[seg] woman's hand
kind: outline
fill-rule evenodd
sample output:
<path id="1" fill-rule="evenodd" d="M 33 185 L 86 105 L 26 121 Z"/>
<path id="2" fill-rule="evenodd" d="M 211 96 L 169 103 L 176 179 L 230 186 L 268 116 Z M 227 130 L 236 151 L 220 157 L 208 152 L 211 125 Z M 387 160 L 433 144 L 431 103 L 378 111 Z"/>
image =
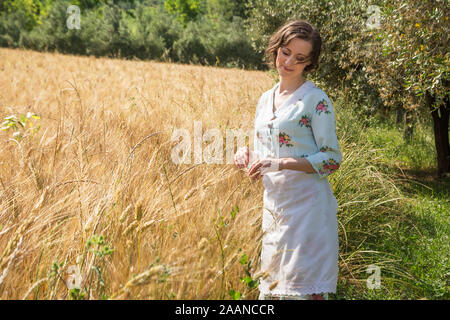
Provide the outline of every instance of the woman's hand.
<path id="1" fill-rule="evenodd" d="M 237 167 L 240 168 L 244 168 L 248 166 L 250 156 L 250 152 L 248 148 L 249 147 L 243 147 L 239 148 L 234 156 L 234 160 Z"/>
<path id="2" fill-rule="evenodd" d="M 268 172 L 280 171 L 278 170 L 282 169 L 280 167 L 280 159 L 272 158 L 263 158 L 265 159 L 260 159 L 254 162 L 251 166 L 247 173 L 254 181 L 260 178 L 265 174 Z"/>

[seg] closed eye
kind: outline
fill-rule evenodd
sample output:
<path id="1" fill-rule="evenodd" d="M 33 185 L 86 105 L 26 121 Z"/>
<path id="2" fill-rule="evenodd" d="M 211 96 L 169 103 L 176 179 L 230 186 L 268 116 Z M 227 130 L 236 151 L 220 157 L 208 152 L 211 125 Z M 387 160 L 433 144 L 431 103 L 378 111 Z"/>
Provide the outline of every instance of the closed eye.
<path id="1" fill-rule="evenodd" d="M 298 57 L 300 58 L 296 58 L 296 61 L 300 63 L 302 63 L 306 61 L 308 59 L 304 57 Z M 289 51 L 285 50 L 281 50 L 282 54 L 288 57 L 290 56 Z"/>

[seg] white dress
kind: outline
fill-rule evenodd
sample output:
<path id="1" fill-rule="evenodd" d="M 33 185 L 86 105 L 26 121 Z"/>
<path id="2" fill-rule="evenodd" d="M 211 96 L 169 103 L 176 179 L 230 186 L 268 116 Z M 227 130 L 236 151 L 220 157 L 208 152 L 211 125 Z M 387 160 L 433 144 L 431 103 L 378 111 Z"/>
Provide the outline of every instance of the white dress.
<path id="1" fill-rule="evenodd" d="M 264 186 L 262 227 L 264 234 L 262 241 L 261 262 L 261 271 L 266 274 L 261 280 L 259 288 L 261 295 L 304 295 L 336 292 L 338 269 L 338 237 L 337 212 L 338 204 L 330 185 L 327 176 L 338 169 L 342 160 L 342 156 L 336 135 L 335 124 L 335 116 L 331 101 L 325 93 L 308 80 L 302 85 L 273 113 L 274 90 L 278 88 L 279 82 L 271 89 L 263 93 L 258 103 L 255 118 L 254 150 L 259 158 L 272 157 L 304 157 L 309 161 L 317 173 L 310 173 L 286 169 L 267 173 L 261 178 Z"/>

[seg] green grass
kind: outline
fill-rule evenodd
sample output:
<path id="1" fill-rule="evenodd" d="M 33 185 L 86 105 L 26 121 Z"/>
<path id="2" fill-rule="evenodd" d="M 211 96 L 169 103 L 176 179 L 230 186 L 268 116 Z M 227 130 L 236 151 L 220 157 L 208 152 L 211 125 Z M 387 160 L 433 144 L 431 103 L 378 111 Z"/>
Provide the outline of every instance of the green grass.
<path id="1" fill-rule="evenodd" d="M 346 207 L 340 208 L 339 219 L 346 229 L 347 245 L 339 247 L 341 252 L 353 268 L 348 271 L 341 267 L 337 291 L 330 299 L 449 299 L 450 287 L 449 283 L 450 269 L 448 254 L 450 247 L 448 236 L 450 232 L 450 178 L 436 179 L 436 158 L 431 123 L 416 125 L 412 140 L 408 143 L 404 142 L 402 129 L 396 127 L 392 120 L 371 120 L 369 124 L 357 120 L 345 110 L 341 110 L 337 117 L 338 135 L 353 143 L 360 149 L 362 145 L 370 156 L 364 155 L 368 160 L 365 166 L 374 165 L 369 177 L 373 180 L 382 180 L 372 186 L 363 178 L 360 164 L 351 164 L 354 168 L 355 187 L 345 189 L 348 193 L 356 192 L 363 193 L 363 202 L 356 208 Z M 379 289 L 369 289 L 366 280 L 371 275 L 365 272 L 370 263 L 380 267 L 381 275 L 381 285 Z M 392 192 L 390 199 L 397 192 L 400 199 L 370 208 L 369 202 L 387 192 Z M 345 174 L 333 178 L 335 193 L 340 191 L 339 179 L 345 178 Z M 350 258 L 346 258 L 346 252 L 353 253 Z M 342 206 L 343 198 L 337 200 Z M 350 147 L 351 143 L 345 143 L 345 147 Z M 351 126 L 350 135 L 346 133 Z M 366 188 L 373 188 L 372 193 Z M 388 181 L 394 184 L 389 186 Z"/>
<path id="2" fill-rule="evenodd" d="M 370 127 L 366 128 L 365 136 L 372 146 L 379 149 L 378 153 L 383 161 L 389 164 L 416 170 L 421 170 L 425 168 L 434 168 L 436 165 L 436 160 L 433 134 L 432 129 L 429 125 L 425 126 L 417 126 L 414 131 L 410 143 L 405 142 L 403 138 L 403 131 L 390 122 L 385 122 L 373 121 Z"/>
<path id="3" fill-rule="evenodd" d="M 397 237 L 398 244 L 404 244 L 397 248 L 397 252 L 402 255 L 403 259 L 402 263 L 408 266 L 417 279 L 418 290 L 418 294 L 430 299 L 436 299 L 449 298 L 449 267 L 448 254 L 450 251 L 450 246 L 448 237 L 450 230 L 449 218 L 450 206 L 450 185 L 449 181 L 428 181 L 420 181 L 423 185 L 415 183 L 405 183 L 402 187 L 403 192 L 409 197 L 410 202 L 405 208 L 409 215 L 410 220 L 402 226 L 401 231 Z"/>

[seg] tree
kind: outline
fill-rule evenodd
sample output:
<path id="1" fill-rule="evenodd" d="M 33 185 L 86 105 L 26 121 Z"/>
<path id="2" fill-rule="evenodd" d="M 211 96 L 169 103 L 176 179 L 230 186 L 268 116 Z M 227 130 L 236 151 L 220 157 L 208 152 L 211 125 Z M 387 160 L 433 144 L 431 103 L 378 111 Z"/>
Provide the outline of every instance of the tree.
<path id="1" fill-rule="evenodd" d="M 176 15 L 178 20 L 182 23 L 185 28 L 187 22 L 192 21 L 201 13 L 201 8 L 202 0 L 165 0 L 164 5 L 168 13 Z"/>
<path id="2" fill-rule="evenodd" d="M 248 18 L 248 12 L 247 10 L 248 0 L 204 0 L 205 2 L 204 6 L 207 13 L 211 20 L 216 21 L 220 19 L 224 19 L 228 21 L 232 21 L 234 16 L 240 17 L 244 19 Z"/>
<path id="3" fill-rule="evenodd" d="M 322 37 L 323 43 L 320 67 L 312 76 L 320 84 L 325 84 L 331 95 L 340 94 L 342 90 L 347 90 L 345 96 L 351 95 L 354 103 L 358 103 L 362 112 L 368 116 L 373 115 L 378 108 L 382 106 L 382 102 L 376 90 L 367 80 L 364 69 L 365 51 L 371 39 L 367 31 L 366 23 L 369 17 L 367 10 L 373 1 L 365 0 L 331 1 L 326 0 L 250 0 L 248 5 L 249 15 L 246 27 L 255 50 L 262 53 L 268 43 L 270 35 L 289 19 L 302 19 L 309 22 L 319 29 Z"/>
<path id="4" fill-rule="evenodd" d="M 47 15 L 50 9 L 53 0 L 5 0 L 0 2 L 0 12 L 5 12 L 9 14 L 13 13 L 18 11 L 21 12 L 25 20 L 22 22 L 26 29 L 30 30 L 37 25 L 41 23 L 41 19 Z"/>
<path id="5" fill-rule="evenodd" d="M 449 102 L 449 86 L 448 73 L 450 66 L 448 47 L 449 31 L 448 15 L 449 11 L 447 1 L 391 0 L 382 2 L 381 10 L 383 17 L 383 23 L 381 27 L 373 31 L 373 43 L 372 50 L 367 51 L 367 72 L 370 83 L 376 85 L 385 105 L 392 106 L 401 105 L 408 110 L 419 110 L 423 115 L 432 115 L 438 168 L 438 176 L 448 175 L 450 171 L 449 122 L 450 107 Z"/>
<path id="6" fill-rule="evenodd" d="M 255 49 L 262 51 L 268 43 L 269 36 L 280 26 L 289 19 L 296 18 L 304 19 L 310 22 L 320 30 L 324 43 L 321 64 L 314 78 L 332 91 L 340 90 L 364 111 L 369 116 L 381 108 L 391 107 L 395 110 L 399 106 L 407 110 L 416 110 L 433 118 L 439 177 L 449 173 L 450 157 L 448 140 L 449 102 L 448 73 L 450 69 L 448 47 L 449 24 L 447 0 L 401 0 L 359 1 L 353 0 L 345 1 L 308 0 L 301 1 L 287 0 L 251 0 L 249 4 L 250 14 L 247 26 Z M 375 25 L 370 25 L 371 17 L 376 19 Z"/>

